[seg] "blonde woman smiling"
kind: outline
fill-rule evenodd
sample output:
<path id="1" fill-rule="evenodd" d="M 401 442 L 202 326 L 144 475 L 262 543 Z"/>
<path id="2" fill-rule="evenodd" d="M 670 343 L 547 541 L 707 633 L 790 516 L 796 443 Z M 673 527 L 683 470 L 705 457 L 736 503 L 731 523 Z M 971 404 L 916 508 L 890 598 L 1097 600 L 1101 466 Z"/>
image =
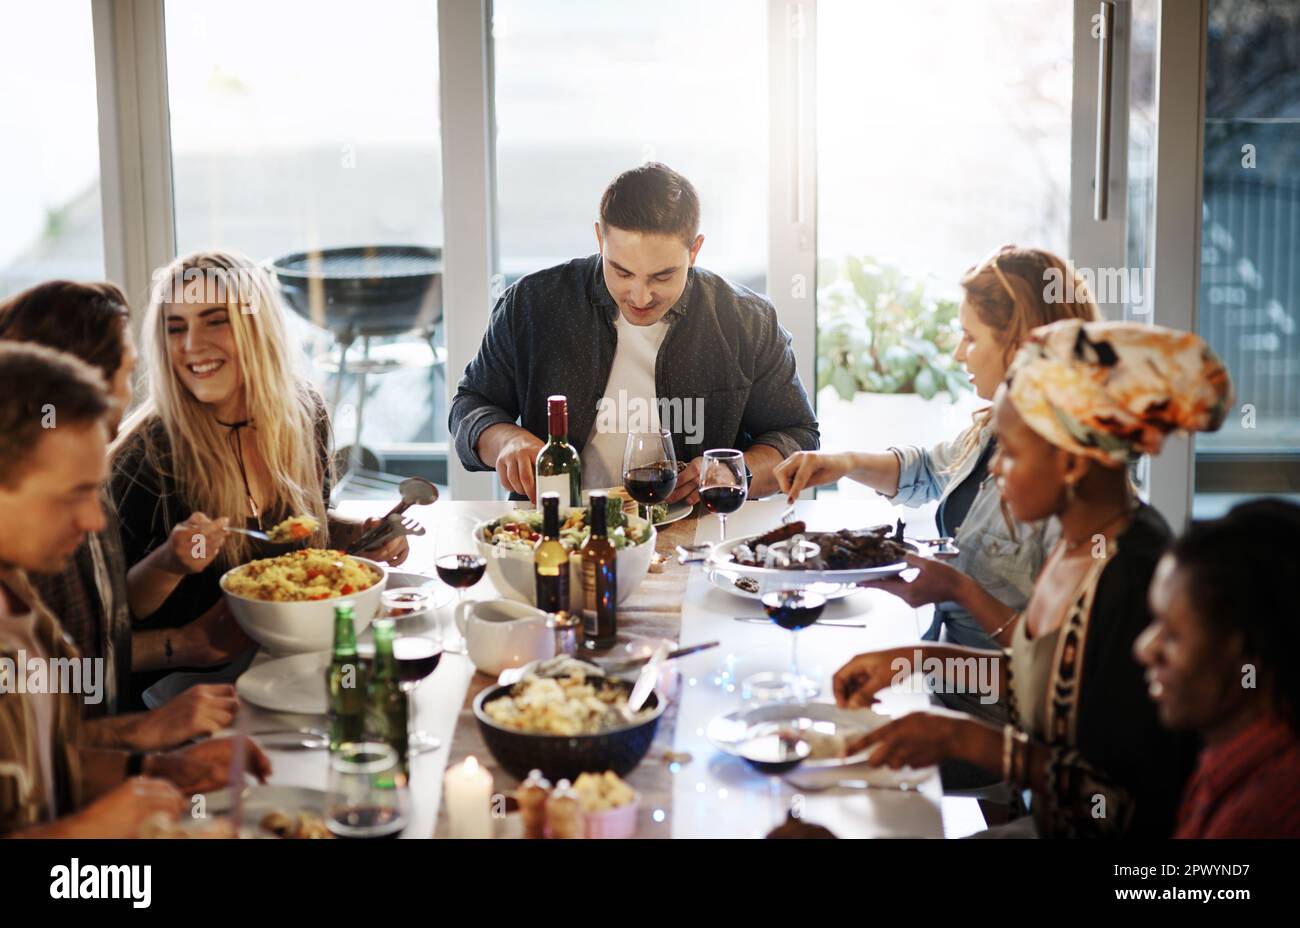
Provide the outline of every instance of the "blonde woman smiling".
<path id="1" fill-rule="evenodd" d="M 148 399 L 128 418 L 115 445 L 111 493 L 120 517 L 128 571 L 128 599 L 137 622 L 151 628 L 182 628 L 213 609 L 224 610 L 218 580 L 224 569 L 267 553 L 246 536 L 226 532 L 229 523 L 264 530 L 293 515 L 313 516 L 321 525 L 309 544 L 343 548 L 370 524 L 344 520 L 329 513 L 331 429 L 325 406 L 303 373 L 304 359 L 287 334 L 283 307 L 267 273 L 243 254 L 211 250 L 178 258 L 161 274 L 143 322 L 142 349 L 148 381 Z M 213 644 L 233 656 L 250 645 L 228 615 L 224 622 L 204 623 L 220 641 Z M 398 565 L 407 557 L 404 538 L 364 555 Z"/>

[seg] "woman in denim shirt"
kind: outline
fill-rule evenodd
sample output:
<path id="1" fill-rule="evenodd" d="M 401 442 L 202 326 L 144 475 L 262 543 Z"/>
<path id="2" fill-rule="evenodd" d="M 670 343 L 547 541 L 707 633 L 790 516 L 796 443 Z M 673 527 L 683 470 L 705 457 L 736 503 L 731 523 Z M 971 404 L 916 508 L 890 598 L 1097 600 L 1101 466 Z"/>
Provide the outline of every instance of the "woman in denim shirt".
<path id="1" fill-rule="evenodd" d="M 920 572 L 910 583 L 897 578 L 871 584 L 899 596 L 913 606 L 935 604 L 935 622 L 924 637 L 985 650 L 1002 646 L 994 641 L 1002 627 L 1026 605 L 1036 576 L 1059 531 L 1055 522 L 1018 523 L 1004 510 L 996 487 L 988 477 L 988 463 L 996 447 L 988 408 L 976 412 L 973 424 L 955 438 L 930 448 L 892 447 L 883 452 L 799 452 L 786 459 L 775 471 L 781 489 L 793 501 L 803 489 L 850 477 L 902 505 L 917 507 L 939 499 L 936 521 L 939 535 L 954 537 L 961 553 L 948 565 L 921 558 L 908 559 Z M 1008 365 L 1031 328 L 1066 318 L 1099 319 L 1097 308 L 1082 281 L 1074 277 L 1073 300 L 1064 284 L 1074 273 L 1063 260 L 1048 252 L 1006 245 L 966 272 L 961 281 L 965 296 L 958 311 L 963 335 L 954 357 L 964 365 L 978 397 L 989 401 L 1006 375 Z M 982 703 L 978 694 L 952 693 L 938 696 L 945 705 L 997 719 L 1006 714 L 999 703 Z"/>

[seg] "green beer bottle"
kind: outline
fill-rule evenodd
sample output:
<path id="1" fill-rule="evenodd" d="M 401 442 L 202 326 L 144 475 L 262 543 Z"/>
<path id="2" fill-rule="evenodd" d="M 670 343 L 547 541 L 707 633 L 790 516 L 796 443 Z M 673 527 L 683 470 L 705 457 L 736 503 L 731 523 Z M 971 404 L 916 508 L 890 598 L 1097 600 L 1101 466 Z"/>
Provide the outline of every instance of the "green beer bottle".
<path id="1" fill-rule="evenodd" d="M 328 726 L 331 751 L 337 751 L 341 743 L 362 741 L 364 733 L 366 690 L 362 667 L 358 656 L 352 603 L 343 601 L 335 607 L 335 627 L 332 659 L 326 671 L 326 679 L 329 701 Z"/>
<path id="2" fill-rule="evenodd" d="M 368 685 L 367 704 L 367 724 L 372 737 L 389 745 L 397 754 L 402 771 L 409 775 L 408 740 L 408 696 L 401 689 L 393 645 L 396 634 L 393 619 L 377 619 L 372 625 L 375 654 Z"/>

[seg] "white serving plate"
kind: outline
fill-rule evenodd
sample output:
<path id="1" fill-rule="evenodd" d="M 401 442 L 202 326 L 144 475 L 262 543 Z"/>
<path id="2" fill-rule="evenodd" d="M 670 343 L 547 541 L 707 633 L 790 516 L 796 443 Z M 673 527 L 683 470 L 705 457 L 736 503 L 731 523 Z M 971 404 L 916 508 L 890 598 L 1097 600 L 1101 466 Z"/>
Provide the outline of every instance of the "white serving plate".
<path id="1" fill-rule="evenodd" d="M 706 567 L 706 574 L 712 586 L 722 591 L 754 601 L 760 601 L 763 591 L 761 586 L 759 592 L 750 592 L 735 586 L 735 580 L 744 575 L 739 573 L 734 569 L 727 569 Z M 815 582 L 810 584 L 800 584 L 798 589 L 819 593 L 829 601 L 844 598 L 862 590 L 856 584 Z"/>
<path id="2" fill-rule="evenodd" d="M 805 570 L 746 566 L 735 562 L 733 556 L 735 549 L 741 545 L 750 544 L 767 533 L 763 532 L 721 542 L 712 545 L 704 565 L 710 572 L 722 570 L 753 578 L 762 583 L 764 579 L 779 581 L 785 586 L 807 589 L 810 584 L 823 583 L 839 586 L 895 576 L 908 569 L 909 565 L 904 561 L 868 568 Z"/>
<path id="3" fill-rule="evenodd" d="M 865 734 L 888 721 L 886 717 L 867 709 L 849 710 L 827 703 L 810 702 L 806 703 L 776 703 L 741 709 L 715 717 L 706 728 L 706 737 L 718 750 L 739 758 L 739 745 L 745 741 L 754 727 L 766 723 L 776 724 L 799 720 L 803 723 L 799 727 L 810 727 L 817 733 L 829 736 L 841 735 L 851 738 Z M 870 751 L 864 751 L 852 756 L 805 760 L 798 769 L 819 769 L 848 766 L 861 763 Z"/>
<path id="4" fill-rule="evenodd" d="M 240 698 L 266 709 L 281 712 L 316 715 L 324 715 L 329 710 L 325 674 L 331 659 L 332 651 L 319 651 L 265 661 L 247 670 L 236 682 L 237 693 Z"/>

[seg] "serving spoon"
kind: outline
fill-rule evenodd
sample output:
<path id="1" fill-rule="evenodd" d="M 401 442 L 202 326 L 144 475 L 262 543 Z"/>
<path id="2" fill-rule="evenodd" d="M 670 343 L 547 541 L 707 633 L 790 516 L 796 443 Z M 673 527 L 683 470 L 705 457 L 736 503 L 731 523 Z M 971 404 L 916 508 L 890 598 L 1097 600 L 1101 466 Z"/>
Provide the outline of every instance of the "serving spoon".
<path id="1" fill-rule="evenodd" d="M 435 485 L 422 477 L 408 477 L 399 484 L 400 502 L 380 520 L 380 524 L 362 534 L 347 548 L 347 553 L 352 554 L 382 546 L 396 536 L 404 527 L 406 521 L 399 518 L 406 510 L 415 505 L 432 505 L 438 498 L 438 491 Z M 407 528 L 406 534 L 423 534 Z"/>

